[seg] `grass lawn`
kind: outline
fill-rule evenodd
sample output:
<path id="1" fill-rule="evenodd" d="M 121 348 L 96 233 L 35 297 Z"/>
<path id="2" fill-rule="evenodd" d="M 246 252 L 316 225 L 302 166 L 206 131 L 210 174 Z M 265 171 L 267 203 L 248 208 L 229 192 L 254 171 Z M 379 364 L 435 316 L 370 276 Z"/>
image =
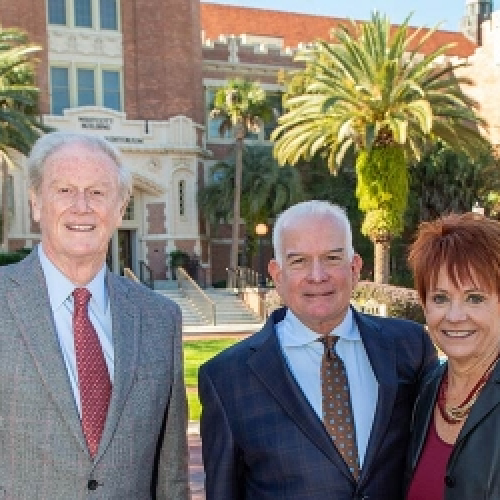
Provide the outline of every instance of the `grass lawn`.
<path id="1" fill-rule="evenodd" d="M 189 420 L 199 420 L 201 411 L 200 404 L 196 391 L 198 371 L 200 365 L 205 361 L 211 358 L 225 348 L 237 342 L 238 338 L 226 338 L 222 339 L 191 340 L 183 342 L 184 356 L 184 366 L 185 382 L 187 390 L 189 409 Z"/>

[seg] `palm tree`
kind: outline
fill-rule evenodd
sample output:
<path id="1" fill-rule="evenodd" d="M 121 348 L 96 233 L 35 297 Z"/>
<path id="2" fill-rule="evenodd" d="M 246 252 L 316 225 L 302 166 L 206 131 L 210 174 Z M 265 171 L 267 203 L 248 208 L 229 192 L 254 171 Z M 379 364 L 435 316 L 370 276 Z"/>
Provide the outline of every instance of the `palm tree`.
<path id="1" fill-rule="evenodd" d="M 35 86 L 34 63 L 33 56 L 42 48 L 29 43 L 25 33 L 15 28 L 4 29 L 0 28 L 0 155 L 2 174 L 2 246 L 4 251 L 8 251 L 8 231 L 9 227 L 8 196 L 8 169 L 14 167 L 11 152 L 16 150 L 27 156 L 32 145 L 46 127 L 40 124 L 37 118 L 37 102 L 38 90 Z"/>
<path id="2" fill-rule="evenodd" d="M 297 59 L 306 63 L 306 73 L 309 80 L 305 93 L 289 97 L 285 103 L 287 111 L 271 138 L 275 141 L 275 154 L 280 162 L 294 164 L 302 158 L 308 160 L 320 152 L 326 157 L 330 171 L 336 172 L 348 151 L 356 151 L 357 196 L 360 208 L 365 214 L 362 230 L 375 244 L 375 282 L 389 282 L 389 246 L 391 237 L 401 233 L 408 194 L 408 166 L 418 159 L 432 139 L 441 139 L 451 147 L 472 154 L 485 143 L 475 125 L 483 123 L 474 111 L 475 103 L 463 93 L 461 86 L 471 82 L 456 75 L 456 70 L 467 63 L 440 63 L 440 59 L 451 46 L 443 46 L 424 56 L 423 46 L 435 30 L 411 30 L 408 25 L 409 16 L 399 28 L 392 29 L 387 17 L 373 13 L 370 22 L 342 26 L 334 31 L 334 43 L 319 41 L 311 48 L 301 53 Z"/>
<path id="3" fill-rule="evenodd" d="M 216 92 L 211 113 L 211 118 L 222 118 L 219 130 L 220 135 L 224 136 L 225 132 L 230 129 L 234 131 L 236 158 L 235 166 L 233 212 L 231 253 L 230 254 L 230 268 L 235 269 L 238 263 L 239 230 L 240 210 L 241 186 L 243 163 L 242 157 L 243 153 L 243 140 L 249 131 L 258 132 L 263 124 L 271 119 L 271 110 L 266 101 L 266 94 L 258 83 L 240 79 L 229 80 L 227 85 Z"/>
<path id="4" fill-rule="evenodd" d="M 242 176 L 241 214 L 245 221 L 247 240 L 247 251 L 252 256 L 255 251 L 255 227 L 257 223 L 265 222 L 275 217 L 286 208 L 304 199 L 305 196 L 300 174 L 297 168 L 289 166 L 280 167 L 274 158 L 270 147 L 253 146 L 244 148 L 242 160 L 243 165 Z M 198 196 L 198 204 L 201 210 L 212 224 L 217 224 L 221 217 L 228 218 L 233 215 L 233 209 L 236 169 L 236 162 L 233 158 L 228 160 L 217 163 L 211 167 L 211 176 L 213 181 L 199 191 Z"/>

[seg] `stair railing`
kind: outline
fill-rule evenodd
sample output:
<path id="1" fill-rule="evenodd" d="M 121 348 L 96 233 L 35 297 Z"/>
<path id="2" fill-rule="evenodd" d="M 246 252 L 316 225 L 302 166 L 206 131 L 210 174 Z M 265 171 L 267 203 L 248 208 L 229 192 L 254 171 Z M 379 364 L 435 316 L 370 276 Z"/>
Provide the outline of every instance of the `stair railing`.
<path id="1" fill-rule="evenodd" d="M 132 280 L 133 281 L 139 282 L 139 280 L 137 277 L 130 268 L 126 267 L 124 269 L 124 276 L 127 278 Z"/>
<path id="2" fill-rule="evenodd" d="M 140 269 L 139 268 L 140 274 L 140 281 L 150 288 L 153 289 L 153 276 L 151 268 L 143 261 L 141 261 L 143 260 L 139 261 Z"/>
<path id="3" fill-rule="evenodd" d="M 226 268 L 227 274 L 227 288 L 233 289 L 237 289 L 240 293 L 247 287 L 255 287 L 259 286 L 260 278 L 260 274 L 256 271 L 247 267 L 239 266 L 235 269 L 231 268 Z"/>
<path id="4" fill-rule="evenodd" d="M 200 287 L 182 267 L 176 267 L 176 275 L 179 287 L 188 298 L 193 302 L 194 302 L 204 317 L 206 317 L 212 325 L 216 325 L 216 307 L 215 302 L 210 299 L 207 295 Z"/>

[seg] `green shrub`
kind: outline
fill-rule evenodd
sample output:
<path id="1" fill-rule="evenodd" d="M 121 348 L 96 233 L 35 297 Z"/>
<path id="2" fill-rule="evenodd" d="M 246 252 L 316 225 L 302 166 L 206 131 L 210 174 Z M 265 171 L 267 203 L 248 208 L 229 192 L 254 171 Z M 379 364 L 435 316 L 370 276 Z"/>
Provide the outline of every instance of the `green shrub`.
<path id="1" fill-rule="evenodd" d="M 226 280 L 218 280 L 220 281 L 213 282 L 212 285 L 213 288 L 226 288 Z"/>
<path id="2" fill-rule="evenodd" d="M 422 307 L 420 305 L 416 291 L 413 289 L 388 285 L 375 284 L 374 282 L 361 281 L 351 295 L 353 300 L 362 303 L 372 299 L 376 301 L 387 305 L 387 316 L 404 318 L 415 321 L 422 324 L 426 323 Z"/>
<path id="3" fill-rule="evenodd" d="M 170 253 L 170 265 L 172 268 L 179 267 L 185 267 L 187 263 L 189 260 L 189 255 L 185 252 L 181 250 L 175 250 L 171 252 Z"/>
<path id="4" fill-rule="evenodd" d="M 4 266 L 21 261 L 27 255 L 31 252 L 31 249 L 23 249 L 16 252 L 12 252 L 0 253 L 0 266 Z"/>

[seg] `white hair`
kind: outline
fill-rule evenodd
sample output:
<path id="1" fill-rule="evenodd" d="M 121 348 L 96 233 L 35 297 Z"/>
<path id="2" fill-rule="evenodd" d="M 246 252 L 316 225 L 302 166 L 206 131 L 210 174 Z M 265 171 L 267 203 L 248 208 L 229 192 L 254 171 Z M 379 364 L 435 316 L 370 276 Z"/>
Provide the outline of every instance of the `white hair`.
<path id="1" fill-rule="evenodd" d="M 294 225 L 298 220 L 311 217 L 327 216 L 340 223 L 344 230 L 345 236 L 346 253 L 349 260 L 353 259 L 354 251 L 352 244 L 352 233 L 351 226 L 344 209 L 339 206 L 326 201 L 316 200 L 310 200 L 293 205 L 279 215 L 274 225 L 272 240 L 275 259 L 281 268 L 283 260 L 283 234 L 286 229 Z"/>
<path id="2" fill-rule="evenodd" d="M 132 192 L 132 178 L 130 172 L 124 164 L 120 153 L 115 146 L 105 139 L 98 136 L 88 135 L 76 133 L 58 131 L 43 135 L 35 142 L 27 161 L 30 188 L 37 194 L 40 189 L 44 173 L 45 163 L 49 157 L 64 146 L 70 144 L 80 144 L 92 151 L 98 151 L 108 156 L 116 166 L 118 171 L 119 191 L 121 199 L 125 202 L 128 200 Z"/>

